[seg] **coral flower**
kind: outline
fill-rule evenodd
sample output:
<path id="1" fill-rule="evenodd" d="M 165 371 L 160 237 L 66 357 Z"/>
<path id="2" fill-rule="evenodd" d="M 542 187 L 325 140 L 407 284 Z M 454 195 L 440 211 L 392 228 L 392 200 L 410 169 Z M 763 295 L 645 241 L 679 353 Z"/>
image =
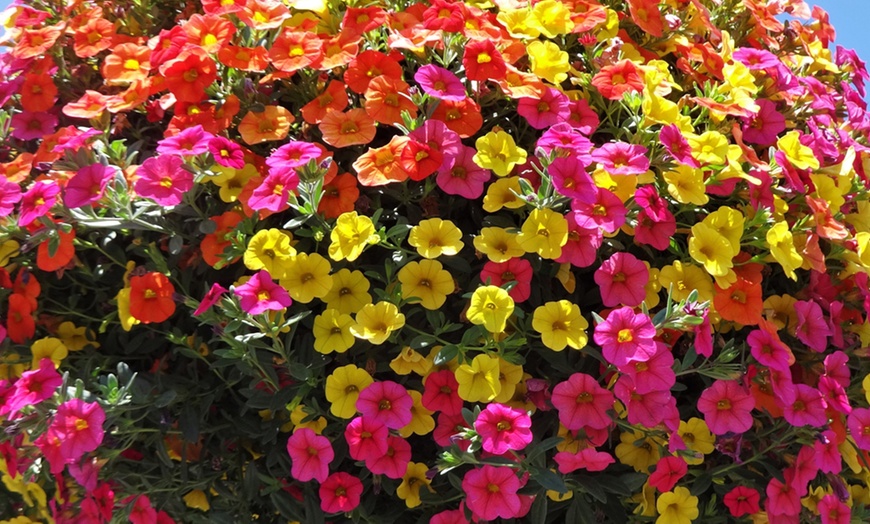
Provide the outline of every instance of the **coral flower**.
<path id="1" fill-rule="evenodd" d="M 339 513 L 346 513 L 351 511 L 359 505 L 363 489 L 362 482 L 357 478 L 345 472 L 337 472 L 330 475 L 321 485 L 319 489 L 320 506 L 323 511 L 328 514 Z"/>
<path id="2" fill-rule="evenodd" d="M 323 55 L 323 42 L 312 33 L 286 30 L 275 39 L 269 50 L 269 57 L 274 68 L 281 72 L 292 73 L 307 67 L 317 67 Z"/>
<path id="3" fill-rule="evenodd" d="M 166 87 L 180 102 L 197 103 L 204 99 L 206 95 L 206 89 L 217 79 L 217 70 L 215 62 L 203 51 L 196 48 L 189 48 L 174 59 L 161 66 L 160 71 Z"/>
<path id="4" fill-rule="evenodd" d="M 383 75 L 374 79 L 370 82 L 364 95 L 364 109 L 376 122 L 388 125 L 402 124 L 404 120 L 403 113 L 407 112 L 411 119 L 415 119 L 418 111 L 416 104 L 412 101 L 409 92 L 409 85 L 400 79 L 393 78 Z"/>
<path id="5" fill-rule="evenodd" d="M 639 306 L 646 296 L 646 286 L 649 280 L 649 270 L 646 265 L 630 253 L 616 252 L 608 259 L 604 261 L 594 274 L 594 280 L 599 287 L 603 303 L 607 307 L 622 305 L 632 307 Z"/>
<path id="6" fill-rule="evenodd" d="M 134 188 L 137 194 L 151 199 L 163 206 L 173 206 L 181 203 L 184 194 L 193 187 L 193 174 L 185 168 L 183 159 L 175 155 L 160 155 L 146 159 L 137 171 L 138 178 L 134 184 Z"/>
<path id="7" fill-rule="evenodd" d="M 517 492 L 522 485 L 511 467 L 492 466 L 487 464 L 477 469 L 473 469 L 467 472 L 462 481 L 462 491 L 466 494 L 465 505 L 471 510 L 473 515 L 482 520 L 490 521 L 499 517 L 506 518 L 513 518 L 517 516 L 521 507 L 521 502 Z"/>
<path id="8" fill-rule="evenodd" d="M 235 288 L 235 294 L 240 297 L 240 306 L 246 312 L 253 315 L 259 314 L 269 311 L 281 311 L 292 304 L 292 299 L 284 288 L 275 283 L 267 270 L 260 270 L 255 274 L 244 284 Z"/>
<path id="9" fill-rule="evenodd" d="M 345 84 L 337 80 L 331 80 L 323 91 L 312 100 L 303 106 L 300 110 L 304 120 L 308 123 L 314 125 L 320 124 L 329 112 L 334 111 L 341 112 L 346 108 L 349 102 Z"/>
<path id="10" fill-rule="evenodd" d="M 532 441 L 531 419 L 526 412 L 498 403 L 490 403 L 480 414 L 474 424 L 475 429 L 481 438 L 482 448 L 486 451 L 498 455 L 502 454 L 510 450 L 521 450 Z"/>
<path id="11" fill-rule="evenodd" d="M 631 362 L 644 362 L 650 360 L 657 350 L 654 339 L 656 330 L 648 316 L 642 313 L 637 314 L 629 307 L 622 308 L 611 311 L 606 320 L 595 327 L 594 334 L 594 341 L 601 346 L 604 358 L 612 364 L 620 368 Z"/>
<path id="12" fill-rule="evenodd" d="M 390 78 L 401 79 L 403 72 L 401 66 L 395 59 L 383 53 L 372 50 L 366 50 L 356 56 L 348 65 L 343 77 L 348 88 L 361 95 L 367 91 L 369 84 L 373 79 L 383 75 Z"/>
<path id="13" fill-rule="evenodd" d="M 743 433 L 752 427 L 752 417 L 751 412 L 755 405 L 754 397 L 750 394 L 736 381 L 716 380 L 713 384 L 702 392 L 697 403 L 699 411 L 703 413 L 710 431 L 717 435 L 723 435 L 727 433 Z"/>
<path id="14" fill-rule="evenodd" d="M 601 95 L 610 100 L 621 100 L 624 93 L 633 92 L 641 92 L 644 87 L 643 80 L 636 65 L 631 60 L 623 60 L 614 64 L 603 67 L 591 80 L 591 84 L 597 88 Z"/>
<path id="15" fill-rule="evenodd" d="M 374 139 L 376 132 L 376 122 L 363 108 L 355 108 L 345 112 L 334 110 L 327 111 L 320 121 L 319 126 L 324 142 L 336 148 L 343 148 L 355 145 L 366 145 Z"/>
<path id="16" fill-rule="evenodd" d="M 295 117 L 285 108 L 280 106 L 268 105 L 261 111 L 249 111 L 242 119 L 238 126 L 238 130 L 244 142 L 251 145 L 269 141 L 280 141 L 287 137 L 291 124 L 295 121 Z"/>
<path id="17" fill-rule="evenodd" d="M 445 123 L 448 128 L 458 134 L 462 138 L 468 138 L 476 134 L 481 128 L 483 124 L 483 118 L 480 106 L 470 97 L 458 102 L 447 100 L 442 100 L 435 108 L 431 116 L 432 119 Z"/>
<path id="18" fill-rule="evenodd" d="M 292 462 L 291 474 L 295 479 L 303 482 L 311 480 L 316 480 L 321 483 L 325 481 L 329 473 L 329 464 L 334 458 L 333 448 L 328 438 L 318 435 L 312 430 L 308 428 L 301 428 L 296 430 L 288 440 L 287 445 L 287 450 Z"/>
<path id="19" fill-rule="evenodd" d="M 134 318 L 143 323 L 155 323 L 162 322 L 170 317 L 175 311 L 175 302 L 173 296 L 175 290 L 173 285 L 165 275 L 155 272 L 149 272 L 142 276 L 135 276 L 130 278 L 130 313 Z"/>
<path id="20" fill-rule="evenodd" d="M 353 163 L 353 167 L 357 174 L 358 179 L 361 185 L 370 187 L 386 185 L 395 182 L 401 182 L 407 179 L 409 175 L 402 166 L 401 159 L 403 149 L 411 139 L 404 136 L 394 135 L 386 145 L 376 148 L 372 148 L 362 155 Z"/>
<path id="21" fill-rule="evenodd" d="M 568 379 L 554 387 L 552 394 L 552 403 L 558 411 L 560 423 L 573 432 L 585 426 L 595 429 L 602 429 L 607 427 L 612 423 L 612 419 L 608 411 L 612 409 L 615 400 L 613 393 L 601 387 L 595 379 L 589 375 L 581 373 L 574 373 Z"/>
<path id="22" fill-rule="evenodd" d="M 501 287 L 510 282 L 516 283 L 508 292 L 511 298 L 517 303 L 523 302 L 528 299 L 531 293 L 531 281 L 533 274 L 533 270 L 529 261 L 522 258 L 512 258 L 507 261 L 498 263 L 497 262 L 489 261 L 485 264 L 480 274 L 481 281 L 495 286 Z"/>
<path id="23" fill-rule="evenodd" d="M 400 429 L 412 421 L 411 408 L 413 404 L 413 400 L 404 387 L 394 381 L 379 381 L 371 384 L 360 392 L 356 405 L 357 411 L 368 419 L 383 423 L 388 429 Z"/>
<path id="24" fill-rule="evenodd" d="M 422 405 L 426 408 L 432 411 L 440 411 L 448 415 L 455 416 L 460 415 L 463 404 L 463 400 L 457 393 L 459 385 L 453 372 L 449 370 L 442 370 L 431 373 L 424 378 L 424 391 L 422 397 Z"/>

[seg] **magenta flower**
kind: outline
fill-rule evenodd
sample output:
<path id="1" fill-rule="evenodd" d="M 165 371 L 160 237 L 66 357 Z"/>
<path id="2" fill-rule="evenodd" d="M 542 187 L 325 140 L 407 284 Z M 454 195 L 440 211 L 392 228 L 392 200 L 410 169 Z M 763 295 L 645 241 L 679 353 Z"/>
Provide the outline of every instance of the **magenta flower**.
<path id="1" fill-rule="evenodd" d="M 49 471 L 54 475 L 58 475 L 65 469 L 67 462 L 67 457 L 61 453 L 61 437 L 58 432 L 50 426 L 48 431 L 39 436 L 33 443 L 40 450 L 40 454 L 49 462 Z"/>
<path id="2" fill-rule="evenodd" d="M 578 202 L 593 204 L 597 199 L 597 187 L 581 162 L 576 161 L 574 157 L 567 158 L 556 157 L 547 169 L 553 184 L 560 194 Z"/>
<path id="3" fill-rule="evenodd" d="M 368 460 L 386 453 L 388 448 L 387 441 L 389 430 L 382 422 L 364 417 L 356 417 L 349 422 L 345 429 L 345 438 L 347 442 L 350 456 L 355 460 Z"/>
<path id="4" fill-rule="evenodd" d="M 449 370 L 442 370 L 431 373 L 424 378 L 424 389 L 421 402 L 424 407 L 433 412 L 440 411 L 445 414 L 455 416 L 460 414 L 463 404 L 462 400 L 458 394 L 458 383 L 453 372 Z"/>
<path id="5" fill-rule="evenodd" d="M 463 84 L 455 74 L 448 70 L 432 64 L 420 67 L 414 75 L 414 80 L 420 85 L 424 93 L 428 95 L 439 99 L 458 102 L 463 101 L 467 95 Z"/>
<path id="6" fill-rule="evenodd" d="M 235 294 L 239 296 L 241 308 L 248 313 L 254 315 L 270 311 L 281 311 L 292 304 L 292 299 L 284 288 L 275 283 L 267 270 L 260 270 L 245 283 L 234 289 Z"/>
<path id="7" fill-rule="evenodd" d="M 191 172 L 184 168 L 184 163 L 181 157 L 174 155 L 160 155 L 155 157 L 151 157 L 144 161 L 137 171 L 138 178 L 134 184 L 134 188 L 137 194 L 151 199 L 163 206 L 173 206 L 181 203 L 184 194 L 193 187 L 193 176 Z"/>
<path id="8" fill-rule="evenodd" d="M 453 510 L 445 510 L 435 514 L 430 518 L 429 524 L 468 524 L 463 512 L 462 509 L 457 509 Z"/>
<path id="9" fill-rule="evenodd" d="M 592 142 L 567 122 L 561 122 L 547 129 L 538 140 L 536 144 L 536 151 L 541 149 L 547 157 L 555 152 L 556 158 L 570 158 L 573 165 L 584 168 L 590 165 L 591 161 L 588 156 L 592 148 Z"/>
<path id="10" fill-rule="evenodd" d="M 596 344 L 601 345 L 603 357 L 612 364 L 620 368 L 631 362 L 644 362 L 650 359 L 656 352 L 656 345 L 654 340 L 656 330 L 648 316 L 641 313 L 636 314 L 631 307 L 623 307 L 618 309 L 611 311 L 606 320 L 595 327 L 593 338 Z"/>
<path id="11" fill-rule="evenodd" d="M 520 450 L 526 447 L 532 440 L 531 423 L 531 417 L 524 411 L 515 409 L 500 403 L 490 403 L 480 414 L 474 424 L 475 429 L 481 437 L 482 448 L 486 451 L 497 455 L 501 455 L 509 450 Z"/>
<path id="12" fill-rule="evenodd" d="M 240 169 L 245 167 L 244 151 L 240 146 L 233 141 L 220 136 L 215 136 L 208 141 L 208 148 L 217 163 L 222 166 Z"/>
<path id="13" fill-rule="evenodd" d="M 598 115 L 589 105 L 588 101 L 583 98 L 578 100 L 569 102 L 570 115 L 567 121 L 570 125 L 586 136 L 590 136 L 597 128 L 600 122 Z"/>
<path id="14" fill-rule="evenodd" d="M 623 203 L 619 197 L 610 191 L 602 188 L 597 188 L 594 201 L 590 203 L 578 200 L 572 200 L 571 208 L 576 222 L 580 227 L 591 229 L 600 228 L 608 233 L 615 233 L 625 222 L 627 211 Z"/>
<path id="15" fill-rule="evenodd" d="M 413 400 L 404 387 L 394 381 L 375 381 L 360 391 L 356 405 L 357 410 L 362 414 L 364 418 L 380 422 L 390 429 L 399 429 L 411 422 L 412 418 L 411 410 L 413 406 Z"/>
<path id="16" fill-rule="evenodd" d="M 466 439 L 461 439 L 456 436 L 470 427 L 461 414 L 451 415 L 443 412 L 438 415 L 436 422 L 436 426 L 433 432 L 433 439 L 439 446 L 446 447 L 454 443 L 464 450 L 468 448 L 471 442 Z"/>
<path id="17" fill-rule="evenodd" d="M 615 460 L 611 454 L 603 451 L 598 451 L 591 447 L 587 447 L 574 453 L 568 452 L 559 452 L 553 457 L 558 466 L 559 472 L 563 474 L 568 474 L 580 469 L 584 469 L 591 472 L 604 471 L 611 464 L 615 463 Z"/>
<path id="18" fill-rule="evenodd" d="M 747 344 L 749 345 L 752 356 L 761 364 L 770 368 L 786 371 L 795 362 L 795 358 L 790 348 L 783 343 L 776 332 L 770 329 L 758 329 L 752 331 L 747 337 Z"/>
<path id="19" fill-rule="evenodd" d="M 851 510 L 849 506 L 839 499 L 836 494 L 825 494 L 818 503 L 817 509 L 821 518 L 821 524 L 850 524 L 851 520 Z"/>
<path id="20" fill-rule="evenodd" d="M 57 118 L 52 114 L 45 112 L 32 112 L 24 111 L 13 115 L 10 122 L 12 129 L 11 135 L 15 138 L 26 141 L 34 139 L 38 139 L 51 134 L 55 132 L 58 122 Z"/>
<path id="21" fill-rule="evenodd" d="M 488 261 L 484 266 L 480 273 L 480 278 L 482 282 L 499 287 L 509 282 L 517 282 L 510 290 L 509 294 L 516 304 L 526 301 L 531 294 L 531 282 L 533 274 L 533 270 L 531 264 L 528 260 L 521 258 L 512 258 L 507 261 L 499 263 Z"/>
<path id="22" fill-rule="evenodd" d="M 14 416 L 21 409 L 29 405 L 33 406 L 51 397 L 62 383 L 62 377 L 57 371 L 51 359 L 47 358 L 41 358 L 38 369 L 23 372 L 21 376 L 13 385 L 10 396 L 0 407 L 0 414 L 8 413 Z"/>
<path id="23" fill-rule="evenodd" d="M 0 177 L 0 218 L 8 216 L 12 213 L 16 204 L 22 199 L 22 195 L 20 186 L 10 181 L 5 177 Z"/>
<path id="24" fill-rule="evenodd" d="M 659 193 L 654 185 L 644 185 L 636 189 L 634 198 L 636 203 L 653 219 L 659 221 L 665 221 L 669 216 L 673 219 L 673 215 L 669 213 L 668 207 L 668 203 Z"/>
<path id="25" fill-rule="evenodd" d="M 771 146 L 776 143 L 777 137 L 786 128 L 784 115 L 776 110 L 775 104 L 765 99 L 760 99 L 756 101 L 760 108 L 757 114 L 749 118 L 744 119 L 743 134 L 743 140 L 748 143 L 755 144 L 765 147 Z"/>
<path id="26" fill-rule="evenodd" d="M 582 268 L 590 266 L 596 261 L 598 248 L 602 245 L 603 235 L 600 229 L 596 227 L 592 228 L 586 228 L 578 225 L 574 213 L 569 213 L 565 216 L 568 223 L 568 239 L 566 243 L 562 248 L 562 253 L 555 261 L 558 263 L 569 263 L 574 266 Z"/>
<path id="27" fill-rule="evenodd" d="M 254 210 L 268 210 L 274 212 L 279 212 L 289 208 L 289 199 L 290 193 L 298 187 L 299 179 L 295 170 L 286 170 L 268 174 L 259 186 L 253 190 L 252 194 L 248 201 L 248 205 Z"/>
<path id="28" fill-rule="evenodd" d="M 21 196 L 20 213 L 18 222 L 19 226 L 27 226 L 35 220 L 42 216 L 46 215 L 57 200 L 57 195 L 61 190 L 55 181 L 42 180 L 36 182 Z"/>
<path id="29" fill-rule="evenodd" d="M 147 495 L 139 495 L 136 499 L 131 509 L 129 517 L 131 524 L 157 524 L 157 512 L 153 507 L 149 498 Z"/>
<path id="30" fill-rule="evenodd" d="M 666 151 L 673 159 L 682 164 L 692 167 L 699 168 L 700 164 L 692 155 L 692 150 L 687 140 L 678 127 L 674 124 L 670 124 L 662 127 L 660 131 L 660 140 Z"/>
<path id="31" fill-rule="evenodd" d="M 637 392 L 643 394 L 655 391 L 669 391 L 676 381 L 676 377 L 673 368 L 674 358 L 668 346 L 660 342 L 656 342 L 656 351 L 650 359 L 643 362 L 637 361 L 629 363 L 625 369 L 619 369 L 632 378 Z"/>
<path id="32" fill-rule="evenodd" d="M 312 160 L 316 160 L 323 155 L 323 151 L 315 144 L 303 141 L 291 141 L 274 151 L 266 160 L 266 164 L 270 168 L 269 173 L 289 171 L 305 165 Z"/>
<path id="33" fill-rule="evenodd" d="M 73 209 L 96 203 L 102 198 L 107 184 L 112 180 L 115 174 L 115 169 L 99 164 L 92 164 L 83 168 L 79 169 L 73 177 L 69 179 L 64 189 L 64 203 L 68 208 Z"/>
<path id="34" fill-rule="evenodd" d="M 785 419 L 791 424 L 796 427 L 808 425 L 810 426 L 821 427 L 826 425 L 828 421 L 828 417 L 826 411 L 827 406 L 819 390 L 805 384 L 795 384 L 793 394 L 784 399 L 783 414 Z"/>
<path id="35" fill-rule="evenodd" d="M 329 473 L 329 463 L 334 459 L 334 451 L 328 438 L 318 435 L 312 430 L 308 428 L 297 428 L 287 442 L 287 450 L 291 460 L 291 476 L 297 480 L 304 482 L 312 479 L 322 483 L 327 477 Z"/>
<path id="36" fill-rule="evenodd" d="M 337 472 L 330 475 L 321 485 L 318 492 L 322 511 L 328 514 L 349 512 L 356 508 L 359 504 L 363 489 L 362 482 L 357 478 L 345 472 Z"/>
<path id="37" fill-rule="evenodd" d="M 687 464 L 682 458 L 674 456 L 670 456 L 661 458 L 656 465 L 656 469 L 650 476 L 648 481 L 650 485 L 656 488 L 659 492 L 664 493 L 672 490 L 677 483 L 681 479 L 687 474 L 688 470 Z"/>
<path id="38" fill-rule="evenodd" d="M 795 489 L 787 483 L 782 482 L 775 477 L 769 481 L 766 491 L 767 496 L 766 507 L 768 515 L 775 516 L 787 515 L 792 516 L 797 516 L 801 511 L 800 497 Z"/>
<path id="39" fill-rule="evenodd" d="M 438 120 L 426 120 L 421 126 L 417 128 L 408 135 L 411 139 L 425 144 L 441 153 L 443 159 L 439 171 L 450 169 L 464 147 L 458 134 L 447 127 L 445 123 Z M 477 152 L 471 148 L 471 157 Z"/>
<path id="40" fill-rule="evenodd" d="M 818 469 L 825 473 L 839 474 L 842 469 L 842 457 L 838 448 L 837 441 L 837 436 L 832 430 L 828 429 L 817 436 L 813 444 L 814 460 Z"/>
<path id="41" fill-rule="evenodd" d="M 466 473 L 462 481 L 462 490 L 466 495 L 465 503 L 475 517 L 482 520 L 493 520 L 499 517 L 506 518 L 515 518 L 521 510 L 521 502 L 516 493 L 522 485 L 511 468 L 488 465 L 484 465 L 480 468 L 471 470 Z"/>
<path id="42" fill-rule="evenodd" d="M 545 129 L 562 122 L 567 122 L 571 114 L 570 107 L 570 103 L 567 95 L 554 88 L 547 88 L 539 99 L 529 97 L 520 99 L 516 112 L 527 120 L 530 126 L 536 129 Z"/>
<path id="43" fill-rule="evenodd" d="M 647 427 L 655 427 L 669 417 L 669 412 L 676 408 L 675 400 L 668 390 L 655 390 L 642 394 L 638 392 L 631 376 L 625 374 L 619 378 L 614 386 L 614 394 L 626 408 L 628 421 L 632 424 L 637 424 Z"/>
<path id="44" fill-rule="evenodd" d="M 594 280 L 599 287 L 603 303 L 607 307 L 614 307 L 620 305 L 635 307 L 640 305 L 646 297 L 646 286 L 649 280 L 649 270 L 645 264 L 630 253 L 617 252 L 601 264 L 594 274 Z"/>
<path id="45" fill-rule="evenodd" d="M 740 518 L 739 517 L 756 513 L 760 510 L 759 504 L 760 500 L 760 496 L 757 490 L 744 486 L 736 486 L 727 493 L 723 498 L 723 502 L 729 509 L 731 516 Z"/>
<path id="46" fill-rule="evenodd" d="M 589 375 L 581 373 L 574 373 L 565 381 L 560 383 L 554 387 L 551 399 L 553 406 L 557 409 L 560 422 L 568 429 L 574 431 L 586 426 L 596 429 L 606 428 L 612 423 L 612 419 L 608 411 L 613 408 L 614 400 L 613 393 L 601 387 L 595 379 Z"/>
<path id="47" fill-rule="evenodd" d="M 373 474 L 384 475 L 389 478 L 396 479 L 401 479 L 404 475 L 406 471 L 412 455 L 410 444 L 400 436 L 392 435 L 387 437 L 387 451 L 380 455 L 369 455 L 365 461 L 366 466 Z"/>
<path id="48" fill-rule="evenodd" d="M 648 151 L 646 147 L 639 145 L 622 142 L 613 142 L 611 143 L 606 143 L 591 153 L 591 159 L 595 162 L 599 163 L 604 170 L 613 175 L 638 175 L 646 172 L 649 168 L 650 163 L 647 155 Z"/>
<path id="49" fill-rule="evenodd" d="M 778 57 L 769 51 L 761 49 L 742 47 L 735 50 L 732 55 L 733 59 L 741 63 L 751 70 L 763 70 L 776 67 L 782 63 Z"/>
<path id="50" fill-rule="evenodd" d="M 211 287 L 193 314 L 195 316 L 199 316 L 216 304 L 222 295 L 229 290 L 217 283 L 213 283 Z"/>
<path id="51" fill-rule="evenodd" d="M 676 221 L 674 216 L 669 210 L 665 209 L 664 212 L 665 218 L 662 220 L 658 220 L 650 216 L 647 210 L 642 210 L 637 213 L 634 239 L 636 243 L 641 244 L 649 245 L 656 249 L 663 251 L 669 247 L 671 239 L 676 231 Z"/>
<path id="52" fill-rule="evenodd" d="M 870 451 L 870 409 L 866 408 L 854 408 L 847 418 L 847 426 L 852 437 L 855 441 L 859 449 L 863 451 Z"/>
<path id="53" fill-rule="evenodd" d="M 752 425 L 751 411 L 755 406 L 755 399 L 735 380 L 716 380 L 713 384 L 702 392 L 697 404 L 699 411 L 704 414 L 706 422 L 711 432 L 717 435 L 723 435 L 730 432 L 739 434 L 748 430 Z"/>
<path id="54" fill-rule="evenodd" d="M 449 159 L 445 158 L 436 175 L 436 183 L 446 194 L 462 196 L 467 199 L 475 199 L 483 195 L 485 183 L 489 181 L 491 177 L 490 170 L 482 168 L 473 161 L 473 157 L 476 152 L 475 148 L 460 145 L 457 153 Z"/>
<path id="55" fill-rule="evenodd" d="M 103 424 L 105 420 L 105 413 L 97 402 L 87 403 L 81 399 L 73 398 L 60 405 L 52 422 L 51 429 L 56 432 L 60 440 L 60 453 L 64 458 L 66 462 L 76 461 L 85 454 L 95 450 L 102 443 L 104 435 Z"/>
<path id="56" fill-rule="evenodd" d="M 827 347 L 827 339 L 831 332 L 830 327 L 826 321 L 822 310 L 818 303 L 811 301 L 806 301 L 800 300 L 795 302 L 794 307 L 797 316 L 796 333 L 798 339 L 811 348 L 818 352 L 824 352 Z"/>
<path id="57" fill-rule="evenodd" d="M 196 125 L 185 129 L 173 136 L 159 140 L 157 148 L 157 152 L 162 155 L 171 155 L 190 156 L 203 154 L 209 151 L 209 142 L 215 135 L 205 131 L 201 125 Z"/>

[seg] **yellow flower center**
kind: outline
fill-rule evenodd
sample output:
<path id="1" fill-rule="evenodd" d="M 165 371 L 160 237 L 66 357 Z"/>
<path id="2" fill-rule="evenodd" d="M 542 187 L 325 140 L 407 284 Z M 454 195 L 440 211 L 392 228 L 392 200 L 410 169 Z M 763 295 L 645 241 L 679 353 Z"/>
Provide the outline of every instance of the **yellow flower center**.
<path id="1" fill-rule="evenodd" d="M 621 329 L 618 333 L 617 338 L 618 342 L 622 343 L 631 342 L 633 339 L 633 335 L 630 329 Z"/>

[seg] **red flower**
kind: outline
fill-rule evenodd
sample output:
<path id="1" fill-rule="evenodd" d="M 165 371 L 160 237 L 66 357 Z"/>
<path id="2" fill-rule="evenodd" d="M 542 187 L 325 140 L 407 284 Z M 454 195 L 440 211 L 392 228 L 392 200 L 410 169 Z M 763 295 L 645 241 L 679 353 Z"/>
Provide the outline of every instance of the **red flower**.
<path id="1" fill-rule="evenodd" d="M 141 276 L 135 276 L 131 278 L 130 285 L 131 290 L 130 299 L 130 314 L 142 323 L 154 323 L 161 322 L 169 318 L 175 311 L 175 302 L 173 298 L 174 287 L 165 275 L 155 272 L 151 272 Z"/>
<path id="2" fill-rule="evenodd" d="M 759 503 L 760 499 L 759 493 L 754 489 L 744 486 L 738 486 L 734 488 L 723 497 L 723 501 L 733 517 L 741 517 L 745 515 L 756 513 L 760 511 Z"/>

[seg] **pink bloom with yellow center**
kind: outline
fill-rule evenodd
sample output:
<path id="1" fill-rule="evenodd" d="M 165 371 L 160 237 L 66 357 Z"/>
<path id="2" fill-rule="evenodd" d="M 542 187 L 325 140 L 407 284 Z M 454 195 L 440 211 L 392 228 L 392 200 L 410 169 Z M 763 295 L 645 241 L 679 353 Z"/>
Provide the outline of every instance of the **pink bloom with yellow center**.
<path id="1" fill-rule="evenodd" d="M 603 357 L 612 364 L 620 368 L 631 362 L 646 362 L 656 353 L 656 345 L 654 340 L 656 330 L 648 316 L 641 313 L 635 313 L 631 307 L 623 307 L 618 309 L 611 311 L 606 320 L 595 327 L 593 338 L 596 344 L 601 345 Z"/>
<path id="2" fill-rule="evenodd" d="M 85 454 L 95 450 L 102 443 L 104 435 L 103 424 L 105 420 L 105 413 L 97 402 L 88 403 L 80 399 L 74 398 L 65 402 L 59 406 L 51 426 L 51 430 L 56 432 L 60 440 L 60 453 L 67 462 L 76 461 Z"/>
<path id="3" fill-rule="evenodd" d="M 521 450 L 532 441 L 531 419 L 526 412 L 498 403 L 491 403 L 481 412 L 474 424 L 475 429 L 481 437 L 482 449 L 493 454 L 500 455 L 510 450 Z"/>
<path id="4" fill-rule="evenodd" d="M 646 296 L 645 287 L 649 280 L 649 270 L 646 265 L 630 253 L 617 252 L 601 264 L 594 274 L 594 279 L 599 288 L 603 303 L 607 307 L 622 305 L 632 307 L 639 306 Z"/>
<path id="5" fill-rule="evenodd" d="M 522 505 L 517 492 L 522 485 L 511 467 L 485 465 L 480 468 L 468 471 L 462 481 L 462 489 L 466 495 L 465 504 L 478 519 L 489 521 L 499 517 L 506 518 L 512 518 L 518 515 Z"/>
<path id="6" fill-rule="evenodd" d="M 612 392 L 600 386 L 592 376 L 581 373 L 574 373 L 568 379 L 554 387 L 551 399 L 553 406 L 558 410 L 559 420 L 566 428 L 573 431 L 587 426 L 596 429 L 606 428 L 612 423 L 612 419 L 608 411 L 613 408 L 614 396 Z"/>
<path id="7" fill-rule="evenodd" d="M 269 311 L 281 311 L 292 304 L 292 299 L 284 288 L 274 282 L 268 271 L 261 270 L 255 274 L 244 284 L 235 288 L 234 293 L 240 297 L 241 308 L 246 312 L 253 315 L 259 314 Z"/>
<path id="8" fill-rule="evenodd" d="M 193 174 L 185 168 L 182 158 L 176 155 L 160 155 L 146 159 L 137 171 L 138 178 L 133 186 L 138 195 L 149 198 L 162 206 L 173 206 L 181 203 L 184 194 L 193 187 Z"/>
<path id="9" fill-rule="evenodd" d="M 322 484 L 329 474 L 329 463 L 334 459 L 334 451 L 328 438 L 318 435 L 309 428 L 298 428 L 288 440 L 287 445 L 287 450 L 291 460 L 291 474 L 295 479 L 303 482 L 311 480 L 316 480 Z"/>
<path id="10" fill-rule="evenodd" d="M 647 155 L 648 151 L 646 147 L 639 145 L 622 142 L 614 142 L 602 145 L 591 154 L 591 159 L 600 164 L 604 170 L 613 175 L 637 175 L 646 172 L 649 168 L 650 163 Z"/>
<path id="11" fill-rule="evenodd" d="M 356 405 L 357 410 L 366 418 L 382 423 L 389 429 L 399 429 L 411 422 L 412 416 L 411 410 L 413 406 L 413 400 L 404 387 L 394 381 L 379 381 L 370 384 L 360 392 Z"/>
<path id="12" fill-rule="evenodd" d="M 346 513 L 351 511 L 359 505 L 363 489 L 362 482 L 357 478 L 345 472 L 336 472 L 329 476 L 321 485 L 319 489 L 319 496 L 321 504 L 321 508 L 326 514 L 341 513 Z"/>
<path id="13" fill-rule="evenodd" d="M 744 387 L 734 380 L 716 380 L 713 384 L 702 392 L 697 404 L 699 411 L 704 414 L 705 420 L 711 432 L 717 435 L 723 435 L 727 433 L 743 433 L 752 427 L 752 417 L 751 412 L 755 405 L 754 397 L 746 391 Z"/>

